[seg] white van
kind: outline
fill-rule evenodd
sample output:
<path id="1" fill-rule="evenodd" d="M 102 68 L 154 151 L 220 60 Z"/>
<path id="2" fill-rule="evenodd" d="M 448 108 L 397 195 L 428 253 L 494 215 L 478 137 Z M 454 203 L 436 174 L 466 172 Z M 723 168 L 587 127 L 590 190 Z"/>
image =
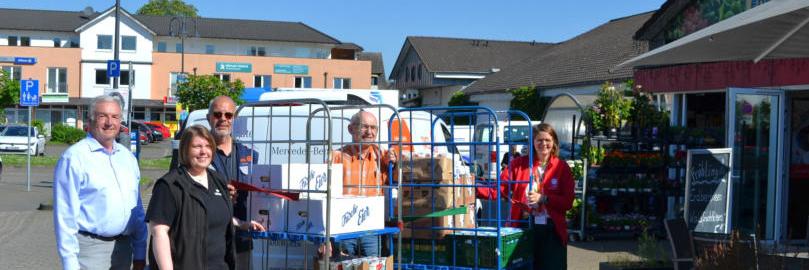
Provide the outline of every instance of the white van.
<path id="1" fill-rule="evenodd" d="M 470 152 L 473 153 L 473 168 L 477 175 L 486 179 L 496 179 L 497 169 L 503 170 L 499 165 L 502 161 L 504 155 L 508 152 L 510 144 L 516 145 L 518 151 L 521 155 L 525 155 L 530 147 L 524 147 L 530 145 L 529 136 L 531 125 L 539 124 L 539 121 L 503 121 L 499 121 L 497 130 L 495 130 L 492 122 L 484 123 L 478 123 L 474 128 L 473 142 L 488 143 L 498 138 L 500 142 L 499 150 L 492 145 L 472 145 Z"/>

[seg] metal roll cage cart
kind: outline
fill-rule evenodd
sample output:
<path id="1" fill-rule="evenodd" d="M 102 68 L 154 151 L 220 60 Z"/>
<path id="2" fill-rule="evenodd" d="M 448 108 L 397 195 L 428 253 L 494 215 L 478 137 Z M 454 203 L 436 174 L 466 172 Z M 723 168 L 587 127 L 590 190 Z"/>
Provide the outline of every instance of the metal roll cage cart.
<path id="1" fill-rule="evenodd" d="M 345 111 L 350 110 L 376 111 L 378 116 L 385 110 L 390 110 L 392 119 L 399 119 L 396 109 L 388 105 L 344 106 L 331 106 L 318 98 L 263 101 L 245 104 L 239 107 L 234 125 L 234 136 L 236 140 L 259 154 L 246 167 L 253 190 L 248 205 L 248 217 L 261 223 L 267 228 L 267 232 L 249 232 L 254 244 L 252 269 L 314 269 L 330 269 L 332 258 L 330 252 L 322 252 L 321 259 L 314 259 L 318 248 L 343 241 L 371 235 L 386 235 L 399 233 L 399 227 L 381 227 L 369 230 L 360 230 L 369 224 L 361 222 L 355 202 L 353 212 L 342 215 L 342 227 L 348 219 L 355 220 L 358 227 L 343 233 L 332 233 L 336 225 L 339 230 L 339 224 L 333 224 L 333 213 L 338 205 L 332 205 L 333 201 L 342 197 L 342 181 L 336 182 L 335 177 L 342 179 L 342 171 L 336 172 L 333 157 L 335 143 L 344 144 L 346 128 L 351 115 L 346 118 Z M 357 188 L 383 188 L 391 195 L 392 186 L 366 185 L 361 182 Z M 374 144 L 398 144 L 401 148 L 401 142 L 378 141 Z M 387 170 L 391 176 L 397 166 L 388 166 Z M 342 163 L 335 166 L 342 169 Z M 334 111 L 342 111 L 336 116 Z M 383 211 L 385 206 L 378 206 Z"/>
<path id="2" fill-rule="evenodd" d="M 474 106 L 403 108 L 398 111 L 413 128 L 414 113 L 429 113 L 430 120 L 429 141 L 402 141 L 404 149 L 428 149 L 429 154 L 418 156 L 415 151 L 402 155 L 402 173 L 397 185 L 401 187 L 399 202 L 401 206 L 399 213 L 405 225 L 400 235 L 401 241 L 397 262 L 400 269 L 516 269 L 532 266 L 530 256 L 520 256 L 518 252 L 531 251 L 524 245 L 530 245 L 530 239 L 518 229 L 503 227 L 512 223 L 527 222 L 530 229 L 532 222 L 503 218 L 501 208 L 502 198 L 510 198 L 511 184 L 522 182 L 531 184 L 533 178 L 520 181 L 513 179 L 500 180 L 500 164 L 496 161 L 492 169 L 496 170 L 496 179 L 478 179 L 469 172 L 467 165 L 458 162 L 460 158 L 456 147 L 460 145 L 470 146 L 470 156 L 481 150 L 485 150 L 485 162 L 489 162 L 489 151 L 500 157 L 499 147 L 503 142 L 497 132 L 489 132 L 488 136 L 478 141 L 458 142 L 454 140 L 455 122 L 463 122 L 477 126 L 486 122 L 495 131 L 499 130 L 497 113 L 486 107 Z M 489 199 L 496 201 L 497 208 L 492 219 L 478 219 L 468 223 L 466 218 L 474 219 L 477 206 L 476 194 L 478 189 L 489 189 L 493 195 Z M 527 115 L 519 111 L 501 112 L 509 122 L 513 115 L 531 121 Z M 493 222 L 493 227 L 480 227 L 480 222 Z M 444 132 L 444 140 L 436 140 L 438 132 Z M 420 137 L 410 128 L 410 138 Z M 530 129 L 528 142 L 522 142 L 530 145 L 533 136 Z M 512 203 L 510 199 L 505 202 L 510 210 Z M 508 144 L 522 144 L 520 142 L 508 140 Z M 533 151 L 529 151 L 529 159 L 533 160 Z M 509 194 L 501 194 L 503 186 Z M 451 164 L 449 175 L 445 166 Z M 447 149 L 443 154 L 436 149 Z M 465 197 L 470 191 L 472 198 Z M 437 193 L 445 194 L 441 199 Z"/>

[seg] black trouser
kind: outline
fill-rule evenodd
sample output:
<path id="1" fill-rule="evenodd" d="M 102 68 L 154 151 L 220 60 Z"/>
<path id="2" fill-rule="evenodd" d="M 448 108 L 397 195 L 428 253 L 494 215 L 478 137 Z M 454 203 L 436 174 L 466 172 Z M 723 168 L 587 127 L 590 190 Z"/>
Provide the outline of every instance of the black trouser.
<path id="1" fill-rule="evenodd" d="M 543 225 L 533 224 L 534 241 L 534 269 L 549 270 L 562 270 L 567 269 L 567 248 L 556 233 L 554 224 L 549 217 L 547 224 Z"/>

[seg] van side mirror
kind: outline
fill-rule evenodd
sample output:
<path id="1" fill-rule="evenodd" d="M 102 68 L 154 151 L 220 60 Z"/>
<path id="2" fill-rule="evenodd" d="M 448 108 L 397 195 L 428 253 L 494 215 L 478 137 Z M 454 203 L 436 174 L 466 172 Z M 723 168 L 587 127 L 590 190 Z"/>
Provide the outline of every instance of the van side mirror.
<path id="1" fill-rule="evenodd" d="M 42 134 L 40 134 L 36 136 L 38 137 L 36 138 L 40 138 L 41 139 L 46 137 Z"/>

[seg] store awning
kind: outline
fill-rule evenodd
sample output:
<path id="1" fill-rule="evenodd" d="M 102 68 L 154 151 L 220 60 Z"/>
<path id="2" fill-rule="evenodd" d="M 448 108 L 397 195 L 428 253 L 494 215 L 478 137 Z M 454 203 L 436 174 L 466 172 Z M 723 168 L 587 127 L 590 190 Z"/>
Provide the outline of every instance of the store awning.
<path id="1" fill-rule="evenodd" d="M 639 67 L 694 63 L 729 61 L 750 61 L 757 62 L 763 59 L 798 58 L 809 57 L 809 0 L 773 0 L 724 20 L 617 65 L 614 69 L 629 66 Z"/>

